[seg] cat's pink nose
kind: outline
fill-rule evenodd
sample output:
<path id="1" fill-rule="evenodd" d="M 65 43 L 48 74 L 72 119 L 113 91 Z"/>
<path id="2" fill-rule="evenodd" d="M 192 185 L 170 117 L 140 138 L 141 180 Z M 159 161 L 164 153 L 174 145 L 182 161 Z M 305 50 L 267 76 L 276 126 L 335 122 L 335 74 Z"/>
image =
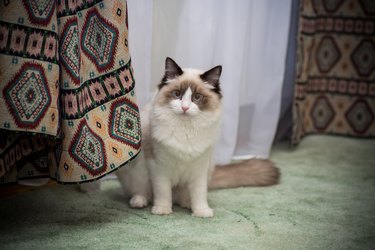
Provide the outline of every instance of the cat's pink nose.
<path id="1" fill-rule="evenodd" d="M 185 112 L 190 108 L 188 107 L 183 106 L 181 107 L 184 112 Z"/>

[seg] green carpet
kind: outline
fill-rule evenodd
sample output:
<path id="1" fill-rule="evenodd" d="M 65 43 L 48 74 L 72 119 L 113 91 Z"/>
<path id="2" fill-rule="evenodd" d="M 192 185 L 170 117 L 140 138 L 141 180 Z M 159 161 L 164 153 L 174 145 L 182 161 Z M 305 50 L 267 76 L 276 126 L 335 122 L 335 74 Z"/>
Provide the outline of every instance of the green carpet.
<path id="1" fill-rule="evenodd" d="M 174 208 L 174 214 L 169 216 L 156 216 L 150 214 L 150 208 L 139 210 L 130 209 L 119 193 L 119 184 L 114 180 L 103 181 L 103 189 L 100 193 L 89 195 L 79 193 L 75 186 L 67 186 L 57 185 L 30 192 L 24 192 L 0 199 L 0 249 L 184 249 L 375 249 L 375 141 L 322 136 L 311 136 L 304 139 L 296 149 L 292 150 L 285 144 L 274 146 L 272 157 L 282 171 L 281 185 L 264 188 L 242 188 L 209 192 L 209 203 L 215 211 L 215 217 L 210 219 L 193 218 L 186 209 Z"/>

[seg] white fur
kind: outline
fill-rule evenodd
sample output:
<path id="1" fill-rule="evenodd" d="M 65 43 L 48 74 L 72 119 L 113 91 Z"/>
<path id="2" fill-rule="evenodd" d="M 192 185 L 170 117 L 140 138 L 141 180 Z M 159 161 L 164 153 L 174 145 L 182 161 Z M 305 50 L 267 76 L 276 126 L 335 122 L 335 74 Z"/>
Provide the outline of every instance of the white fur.
<path id="1" fill-rule="evenodd" d="M 207 189 L 209 179 L 213 170 L 212 154 L 213 146 L 217 139 L 219 132 L 221 112 L 221 106 L 213 111 L 201 111 L 197 105 L 191 101 L 192 90 L 189 88 L 181 99 L 172 100 L 168 105 L 161 105 L 157 102 L 160 92 L 155 95 L 153 103 L 141 112 L 142 135 L 143 137 L 142 150 L 136 159 L 117 171 L 118 177 L 127 195 L 131 197 L 130 206 L 137 208 L 145 207 L 153 199 L 153 206 L 151 212 L 155 214 L 163 215 L 172 213 L 172 206 L 174 202 L 183 207 L 190 208 L 193 216 L 204 217 L 213 217 L 213 211 L 207 204 Z M 184 73 L 179 78 L 185 80 L 192 80 L 204 84 L 199 77 L 202 71 L 190 69 L 184 69 Z M 185 113 L 182 107 L 188 107 Z M 171 79 L 168 84 L 174 84 Z"/>
<path id="2" fill-rule="evenodd" d="M 213 111 L 201 111 L 197 105 L 191 101 L 192 91 L 189 87 L 181 99 L 174 99 L 167 105 L 158 104 L 160 92 L 155 95 L 153 103 L 141 112 L 143 139 L 143 150 L 130 167 L 121 168 L 118 175 L 126 191 L 133 197 L 130 201 L 131 207 L 139 207 L 146 206 L 153 195 L 153 201 L 152 214 L 171 214 L 173 201 L 184 207 L 191 208 L 194 216 L 205 217 L 213 217 L 213 211 L 207 204 L 207 186 L 213 168 L 212 155 L 213 146 L 217 140 L 220 124 L 221 106 Z M 202 71 L 191 69 L 184 69 L 184 74 L 178 77 L 180 81 L 195 81 L 206 85 L 199 77 Z M 168 84 L 173 84 L 174 80 L 170 80 Z M 182 107 L 188 108 L 185 112 Z"/>

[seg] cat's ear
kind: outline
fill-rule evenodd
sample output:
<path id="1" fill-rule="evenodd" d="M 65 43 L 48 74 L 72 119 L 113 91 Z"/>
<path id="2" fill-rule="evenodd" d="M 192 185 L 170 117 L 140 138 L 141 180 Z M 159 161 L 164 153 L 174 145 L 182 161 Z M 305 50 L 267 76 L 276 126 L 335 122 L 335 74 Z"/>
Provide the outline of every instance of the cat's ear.
<path id="1" fill-rule="evenodd" d="M 219 65 L 207 71 L 200 76 L 202 80 L 211 85 L 214 87 L 219 84 L 219 80 L 221 75 L 222 70 L 222 66 Z"/>
<path id="2" fill-rule="evenodd" d="M 167 57 L 165 63 L 165 75 L 166 75 L 171 78 L 168 79 L 172 79 L 175 78 L 175 77 L 183 74 L 183 72 L 181 68 L 179 66 L 174 60 L 169 57 Z"/>
<path id="3" fill-rule="evenodd" d="M 167 56 L 165 63 L 165 71 L 164 76 L 159 85 L 159 89 L 160 89 L 164 86 L 167 85 L 167 81 L 175 78 L 183 74 L 183 71 L 176 62 L 172 59 L 168 57 Z"/>
<path id="4" fill-rule="evenodd" d="M 205 72 L 200 76 L 203 81 L 211 86 L 214 91 L 219 94 L 220 98 L 221 96 L 220 82 L 219 82 L 222 70 L 222 66 L 220 65 L 219 65 Z"/>

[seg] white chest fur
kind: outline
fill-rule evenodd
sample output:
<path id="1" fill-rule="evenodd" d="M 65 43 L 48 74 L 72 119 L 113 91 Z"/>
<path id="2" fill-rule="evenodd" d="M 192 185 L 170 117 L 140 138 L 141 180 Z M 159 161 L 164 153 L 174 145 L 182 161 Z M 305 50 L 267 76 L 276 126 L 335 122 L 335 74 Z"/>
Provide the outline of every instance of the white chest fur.
<path id="1" fill-rule="evenodd" d="M 163 113 L 163 117 L 157 116 L 153 116 L 155 123 L 151 118 L 151 135 L 153 142 L 155 153 L 159 149 L 167 152 L 168 155 L 172 155 L 177 158 L 183 161 L 192 161 L 208 151 L 212 148 L 216 141 L 219 133 L 220 125 L 219 121 L 213 117 L 213 119 L 205 122 L 201 121 L 197 122 L 193 119 L 177 118 L 172 115 L 169 118 L 167 113 Z M 161 156 L 165 154 L 157 154 Z"/>

